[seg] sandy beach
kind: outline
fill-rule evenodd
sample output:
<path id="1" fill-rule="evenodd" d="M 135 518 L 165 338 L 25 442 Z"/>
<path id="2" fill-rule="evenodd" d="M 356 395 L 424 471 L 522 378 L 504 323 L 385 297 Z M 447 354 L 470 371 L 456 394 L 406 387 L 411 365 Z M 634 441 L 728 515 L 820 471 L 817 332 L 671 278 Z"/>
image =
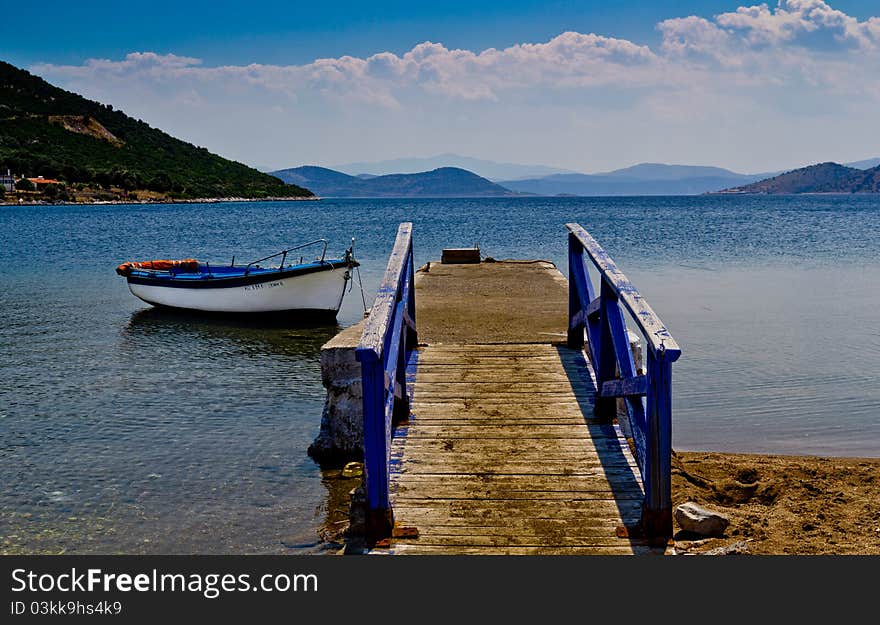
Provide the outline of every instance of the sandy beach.
<path id="1" fill-rule="evenodd" d="M 673 505 L 694 501 L 704 506 L 727 514 L 731 522 L 725 537 L 706 541 L 690 541 L 679 532 L 676 536 L 676 552 L 699 553 L 745 540 L 749 554 L 843 554 L 880 555 L 880 459 L 737 454 L 708 452 L 676 452 L 673 458 Z"/>

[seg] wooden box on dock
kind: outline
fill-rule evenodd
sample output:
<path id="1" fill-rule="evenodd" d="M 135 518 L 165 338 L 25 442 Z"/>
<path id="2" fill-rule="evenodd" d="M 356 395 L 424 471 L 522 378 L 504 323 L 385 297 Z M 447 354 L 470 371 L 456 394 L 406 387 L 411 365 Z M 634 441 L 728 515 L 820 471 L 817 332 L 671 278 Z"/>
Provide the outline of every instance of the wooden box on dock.
<path id="1" fill-rule="evenodd" d="M 473 248 L 450 248 L 442 250 L 441 261 L 444 264 L 480 264 L 480 250 L 477 246 Z"/>

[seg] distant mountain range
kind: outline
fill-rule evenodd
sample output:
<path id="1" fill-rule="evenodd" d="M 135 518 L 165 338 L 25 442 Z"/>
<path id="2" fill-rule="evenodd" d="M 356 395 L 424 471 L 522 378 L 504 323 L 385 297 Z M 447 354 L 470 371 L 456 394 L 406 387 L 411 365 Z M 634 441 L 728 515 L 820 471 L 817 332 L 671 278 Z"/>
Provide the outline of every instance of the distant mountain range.
<path id="1" fill-rule="evenodd" d="M 442 167 L 414 173 L 377 174 L 361 171 L 356 174 L 315 166 L 300 167 L 270 172 L 286 182 L 306 187 L 325 197 L 477 197 L 523 195 L 552 196 L 601 196 L 690 195 L 720 192 L 765 193 L 811 192 L 807 191 L 770 191 L 777 186 L 760 186 L 785 175 L 781 172 L 743 174 L 719 167 L 654 163 L 642 163 L 629 167 L 595 174 L 569 173 L 554 173 L 522 179 L 509 179 L 495 182 L 460 167 Z M 880 157 L 834 167 L 841 168 L 840 178 L 853 176 L 853 180 L 880 165 Z M 822 172 L 805 172 L 803 184 L 790 187 L 811 189 L 823 180 L 822 189 L 835 188 L 830 170 Z M 441 155 L 427 159 L 402 159 L 382 162 L 388 167 L 398 163 L 403 167 L 444 158 L 468 159 L 452 155 Z M 351 171 L 357 171 L 361 164 L 353 164 Z M 494 163 L 470 158 L 476 163 Z M 841 182 L 841 189 L 849 188 L 845 182 Z M 862 181 L 864 188 L 870 187 L 870 183 Z M 778 188 L 789 188 L 787 182 Z M 504 163 L 493 164 L 506 167 Z"/>
<path id="2" fill-rule="evenodd" d="M 855 162 L 845 163 L 845 165 L 852 168 L 861 169 L 865 170 L 874 168 L 880 165 L 880 157 L 878 157 Z"/>
<path id="3" fill-rule="evenodd" d="M 794 170 L 763 180 L 725 190 L 723 193 L 793 194 L 806 193 L 880 193 L 880 165 L 866 170 L 830 162 L 827 162 Z"/>
<path id="4" fill-rule="evenodd" d="M 699 194 L 745 184 L 765 178 L 764 174 L 746 175 L 715 167 L 675 165 L 644 163 L 630 167 L 605 173 L 591 174 L 558 174 L 531 179 L 500 181 L 501 185 L 518 192 L 549 196 L 560 195 L 593 196 L 647 195 L 686 195 Z"/>
<path id="5" fill-rule="evenodd" d="M 416 157 L 402 158 L 373 162 L 358 162 L 332 166 L 331 169 L 352 175 L 368 174 L 373 176 L 402 173 L 419 173 L 440 168 L 458 168 L 467 170 L 493 181 L 533 178 L 562 173 L 577 173 L 570 170 L 544 165 L 534 165 L 499 162 L 448 153 L 427 157 Z"/>
<path id="6" fill-rule="evenodd" d="M 513 196 L 518 194 L 464 169 L 447 167 L 411 174 L 394 174 L 374 176 L 354 176 L 328 168 L 313 166 L 303 166 L 270 173 L 287 183 L 305 187 L 322 197 L 360 197 L 367 198 L 390 197 L 496 197 Z"/>

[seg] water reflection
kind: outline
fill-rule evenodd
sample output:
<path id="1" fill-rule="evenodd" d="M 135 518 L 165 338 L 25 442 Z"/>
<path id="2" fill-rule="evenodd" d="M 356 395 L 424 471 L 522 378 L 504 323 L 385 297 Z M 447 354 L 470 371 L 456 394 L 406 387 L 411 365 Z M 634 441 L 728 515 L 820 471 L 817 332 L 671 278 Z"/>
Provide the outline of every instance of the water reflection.
<path id="1" fill-rule="evenodd" d="M 291 359 L 319 359 L 321 346 L 343 329 L 335 320 L 331 322 L 303 319 L 281 315 L 236 316 L 207 314 L 151 307 L 133 312 L 123 331 L 123 337 L 131 344 L 139 345 L 141 341 L 170 341 L 179 344 L 192 341 L 205 342 L 221 349 L 218 355 L 243 351 L 248 354 L 261 355 L 266 353 Z"/>

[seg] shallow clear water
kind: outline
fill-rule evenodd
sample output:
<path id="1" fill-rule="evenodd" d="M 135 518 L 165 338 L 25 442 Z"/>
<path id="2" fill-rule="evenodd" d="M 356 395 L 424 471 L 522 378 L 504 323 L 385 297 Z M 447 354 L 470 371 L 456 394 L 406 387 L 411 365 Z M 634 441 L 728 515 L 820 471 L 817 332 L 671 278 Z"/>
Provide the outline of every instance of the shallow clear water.
<path id="1" fill-rule="evenodd" d="M 148 206 L 0 207 L 0 484 L 0 550 L 91 552 L 296 552 L 321 550 L 317 532 L 330 510 L 341 506 L 332 472 L 323 475 L 305 453 L 319 426 L 323 398 L 318 349 L 339 327 L 286 328 L 156 313 L 131 296 L 113 267 L 129 259 L 193 256 L 217 261 L 256 258 L 301 241 L 325 235 L 339 254 L 354 235 L 368 297 L 378 283 L 399 221 L 414 221 L 417 263 L 437 258 L 442 247 L 478 244 L 494 258 L 548 258 L 565 270 L 565 222 L 578 221 L 600 241 L 645 295 L 685 351 L 675 368 L 674 444 L 679 449 L 880 456 L 880 200 L 869 197 L 730 197 L 443 200 L 377 200 Z M 348 325 L 360 318 L 361 304 L 357 291 L 348 295 L 338 323 Z"/>

